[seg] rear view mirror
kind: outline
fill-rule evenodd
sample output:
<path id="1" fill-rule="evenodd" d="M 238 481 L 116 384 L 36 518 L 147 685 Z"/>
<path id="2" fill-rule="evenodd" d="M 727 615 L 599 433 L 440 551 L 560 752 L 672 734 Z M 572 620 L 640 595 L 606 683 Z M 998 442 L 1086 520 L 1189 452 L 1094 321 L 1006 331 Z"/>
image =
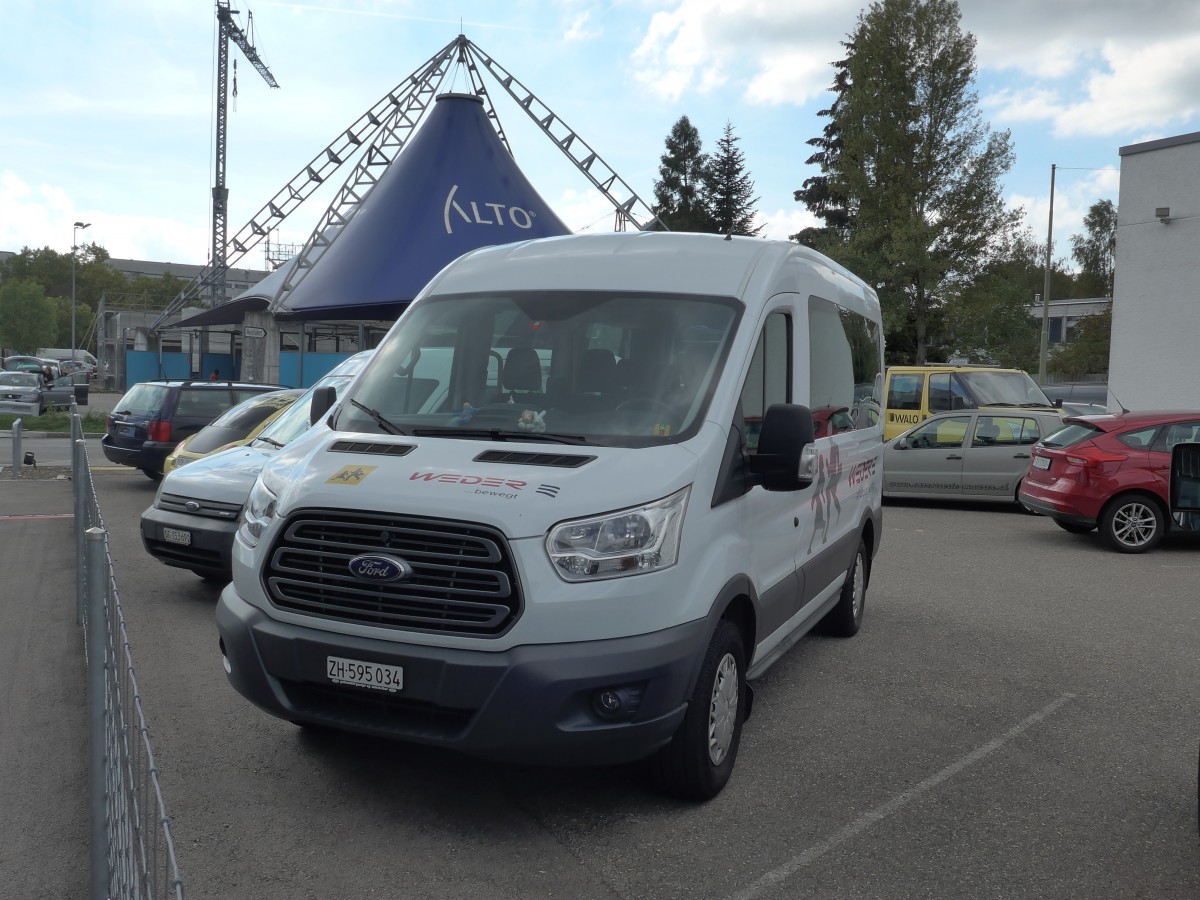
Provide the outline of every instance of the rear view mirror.
<path id="1" fill-rule="evenodd" d="M 811 411 L 806 406 L 795 404 L 774 404 L 766 410 L 759 435 L 757 453 L 748 456 L 750 470 L 756 476 L 757 482 L 769 491 L 793 491 L 807 487 L 813 482 L 812 463 L 813 454 L 805 451 L 813 444 L 814 431 Z"/>
<path id="2" fill-rule="evenodd" d="M 336 389 L 330 385 L 314 389 L 310 410 L 310 425 L 314 424 L 326 415 L 336 402 L 337 396 Z"/>

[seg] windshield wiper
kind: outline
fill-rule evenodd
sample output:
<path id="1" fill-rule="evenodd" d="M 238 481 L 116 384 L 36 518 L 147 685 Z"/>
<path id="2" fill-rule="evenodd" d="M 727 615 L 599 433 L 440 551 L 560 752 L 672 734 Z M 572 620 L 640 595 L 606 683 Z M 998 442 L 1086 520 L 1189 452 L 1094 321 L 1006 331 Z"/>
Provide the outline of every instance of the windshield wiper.
<path id="1" fill-rule="evenodd" d="M 350 403 L 355 407 L 367 414 L 382 430 L 389 434 L 396 435 L 405 435 L 406 433 L 401 428 L 390 421 L 376 410 L 368 407 L 354 399 L 350 399 Z"/>
<path id="2" fill-rule="evenodd" d="M 266 437 L 261 435 L 255 439 L 255 442 L 262 441 L 278 449 L 282 449 L 285 445 L 282 443 L 277 441 L 270 437 Z"/>
<path id="3" fill-rule="evenodd" d="M 436 437 L 460 437 L 472 439 L 486 439 L 500 442 L 515 441 L 546 442 L 573 445 L 590 445 L 594 443 L 584 436 L 539 432 L 531 432 L 496 429 L 442 428 L 418 428 L 412 430 L 412 435 L 419 437 L 427 436 Z"/>

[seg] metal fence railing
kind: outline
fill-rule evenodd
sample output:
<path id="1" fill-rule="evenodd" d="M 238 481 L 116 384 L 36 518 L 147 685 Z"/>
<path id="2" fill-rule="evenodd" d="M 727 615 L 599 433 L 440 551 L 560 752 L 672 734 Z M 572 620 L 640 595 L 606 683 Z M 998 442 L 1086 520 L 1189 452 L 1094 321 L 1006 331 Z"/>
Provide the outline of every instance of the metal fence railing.
<path id="1" fill-rule="evenodd" d="M 136 678 L 126 626 L 114 575 L 108 536 L 94 489 L 80 417 L 76 411 L 72 418 L 72 461 L 77 569 L 77 623 L 84 625 L 84 647 L 87 673 L 90 864 L 90 898 L 132 900 L 184 897 L 184 890 Z"/>

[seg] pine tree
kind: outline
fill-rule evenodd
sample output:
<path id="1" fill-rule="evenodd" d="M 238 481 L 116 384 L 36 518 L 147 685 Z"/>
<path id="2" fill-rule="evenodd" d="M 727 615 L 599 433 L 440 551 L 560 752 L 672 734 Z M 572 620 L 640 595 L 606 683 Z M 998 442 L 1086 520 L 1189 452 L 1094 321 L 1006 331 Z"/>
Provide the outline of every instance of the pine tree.
<path id="1" fill-rule="evenodd" d="M 945 304 L 961 286 L 975 278 L 1016 228 L 1019 213 L 1005 209 L 999 179 L 1010 169 L 1014 159 L 1008 132 L 993 133 L 981 119 L 972 83 L 976 72 L 974 37 L 961 31 L 959 9 L 955 0 L 878 0 L 861 14 L 847 44 L 846 87 L 830 110 L 821 174 L 828 180 L 822 196 L 845 218 L 845 237 L 820 248 L 872 283 L 880 293 L 890 344 L 911 347 L 911 362 L 924 363 L 928 346 L 945 342 L 937 332 L 945 320 Z"/>
<path id="2" fill-rule="evenodd" d="M 655 202 L 654 211 L 659 220 L 671 231 L 714 231 L 712 218 L 703 198 L 704 174 L 709 159 L 703 154 L 699 133 L 685 114 L 673 126 L 665 142 L 666 152 L 662 155 L 659 170 L 660 179 L 654 184 Z"/>
<path id="3" fill-rule="evenodd" d="M 754 206 L 760 199 L 754 195 L 754 183 L 747 172 L 744 155 L 737 145 L 739 138 L 735 137 L 732 124 L 727 122 L 722 138 L 718 142 L 718 151 L 709 159 L 703 178 L 706 191 L 706 205 L 712 217 L 712 229 L 718 233 L 748 236 L 757 236 L 764 225 L 753 226 L 755 214 Z"/>

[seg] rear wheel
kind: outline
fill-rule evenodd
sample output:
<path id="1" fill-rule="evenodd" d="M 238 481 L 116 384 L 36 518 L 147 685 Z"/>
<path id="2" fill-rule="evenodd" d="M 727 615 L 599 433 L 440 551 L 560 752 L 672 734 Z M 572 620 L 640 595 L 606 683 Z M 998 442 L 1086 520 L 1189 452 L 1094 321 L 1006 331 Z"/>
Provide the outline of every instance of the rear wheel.
<path id="1" fill-rule="evenodd" d="M 142 472 L 151 480 L 155 482 L 161 481 L 163 477 L 163 473 L 148 469 L 141 469 Z"/>
<path id="2" fill-rule="evenodd" d="M 670 743 L 660 749 L 652 761 L 652 772 L 657 787 L 665 793 L 689 800 L 704 801 L 716 796 L 728 782 L 737 755 L 748 695 L 745 683 L 745 656 L 740 629 L 730 621 L 722 620 L 718 624 L 708 648 L 684 719 Z"/>
<path id="3" fill-rule="evenodd" d="M 1097 526 L 1076 523 L 1056 518 L 1053 520 L 1056 525 L 1069 533 L 1076 534 L 1081 534 L 1088 533 L 1093 530 Z"/>
<path id="4" fill-rule="evenodd" d="M 1131 493 L 1117 496 L 1102 511 L 1100 522 L 1101 533 L 1110 548 L 1122 553 L 1139 553 L 1148 551 L 1161 541 L 1166 529 L 1166 517 L 1155 500 L 1143 494 Z"/>
<path id="5" fill-rule="evenodd" d="M 824 617 L 821 622 L 821 630 L 828 634 L 841 637 L 850 637 L 856 634 L 861 626 L 864 611 L 869 572 L 866 546 L 864 540 L 860 539 L 854 560 L 843 584 L 838 602 Z"/>

